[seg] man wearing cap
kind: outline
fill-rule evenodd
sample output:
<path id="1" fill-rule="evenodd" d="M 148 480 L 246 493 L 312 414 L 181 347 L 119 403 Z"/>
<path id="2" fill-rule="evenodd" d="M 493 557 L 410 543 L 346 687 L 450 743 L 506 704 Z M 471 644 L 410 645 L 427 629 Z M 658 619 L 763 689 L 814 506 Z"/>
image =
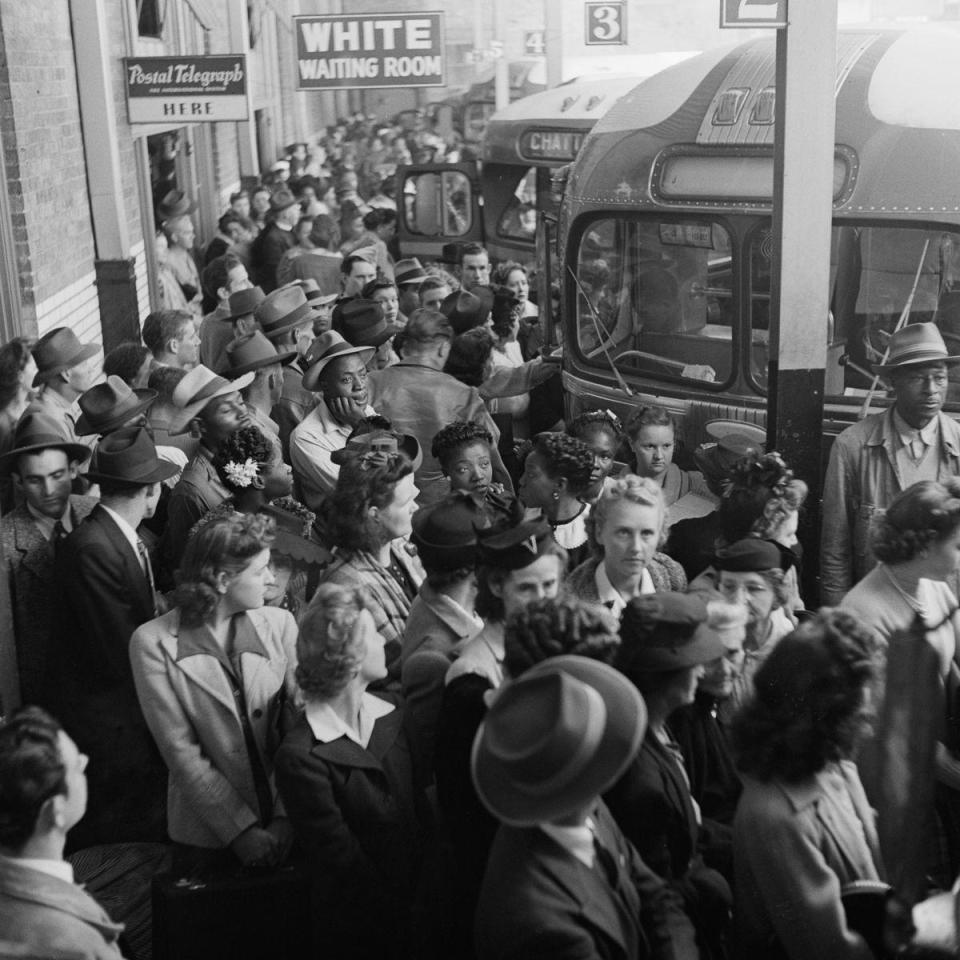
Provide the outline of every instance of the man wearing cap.
<path id="1" fill-rule="evenodd" d="M 892 334 L 886 360 L 873 368 L 890 383 L 895 401 L 883 412 L 873 414 L 842 431 L 832 446 L 824 484 L 821 550 L 821 603 L 838 605 L 846 592 L 872 568 L 876 561 L 869 548 L 869 526 L 876 511 L 885 509 L 898 494 L 919 480 L 938 480 L 960 473 L 960 425 L 941 411 L 948 391 L 948 367 L 960 362 L 960 356 L 950 356 L 938 328 L 933 323 L 915 323 L 904 327 Z"/>
<path id="2" fill-rule="evenodd" d="M 476 915 L 475 944 L 478 960 L 545 960 L 562 957 L 638 960 L 657 957 L 691 960 L 699 956 L 692 928 L 666 884 L 652 873 L 623 834 L 599 797 L 626 769 L 641 746 L 646 726 L 644 702 L 631 683 L 608 665 L 574 656 L 559 656 L 536 665 L 502 691 L 490 707 L 473 750 L 472 773 L 477 792 L 486 807 L 501 823 L 489 857 Z"/>
<path id="3" fill-rule="evenodd" d="M 258 236 L 254 242 L 251 251 L 251 263 L 257 284 L 268 294 L 277 288 L 277 268 L 285 252 L 297 244 L 293 231 L 300 217 L 300 207 L 295 195 L 285 186 L 280 186 L 271 194 L 269 221 L 267 226 Z"/>
<path id="4" fill-rule="evenodd" d="M 79 413 L 77 399 L 92 386 L 100 375 L 102 366 L 100 346 L 96 344 L 81 344 L 72 330 L 61 326 L 45 334 L 31 350 L 38 369 L 32 385 L 41 388 L 24 413 L 43 413 L 60 423 L 60 432 L 72 442 L 77 442 L 76 423 Z"/>
<path id="5" fill-rule="evenodd" d="M 242 392 L 250 420 L 271 443 L 274 448 L 276 460 L 282 459 L 282 452 L 277 423 L 269 417 L 271 411 L 280 398 L 283 381 L 281 370 L 283 365 L 292 362 L 297 352 L 289 349 L 280 355 L 262 332 L 256 331 L 232 342 L 227 349 L 229 366 L 226 372 L 227 379 L 235 380 L 248 373 L 254 373 L 254 378 Z"/>
<path id="6" fill-rule="evenodd" d="M 436 459 L 429 453 L 434 435 L 446 425 L 456 420 L 479 423 L 495 438 L 491 456 L 495 480 L 512 493 L 512 483 L 497 448 L 500 432 L 491 417 L 478 390 L 468 386 L 443 371 L 453 334 L 450 323 L 440 311 L 421 308 L 412 313 L 405 330 L 402 362 L 370 374 L 370 401 L 377 411 L 390 419 L 396 430 L 416 436 L 424 451 L 423 463 L 416 476 L 420 506 L 435 502 L 447 493 L 448 484 Z"/>
<path id="7" fill-rule="evenodd" d="M 367 346 L 353 347 L 337 332 L 329 331 L 316 338 L 309 350 L 305 362 L 307 366 L 302 382 L 305 389 L 320 393 L 314 408 L 290 434 L 290 460 L 301 497 L 310 509 L 317 510 L 326 496 L 334 491 L 340 467 L 331 460 L 333 453 L 344 448 L 354 427 L 362 418 L 376 415 L 376 410 L 369 404 L 367 364 L 373 356 L 374 348 Z"/>
<path id="8" fill-rule="evenodd" d="M 240 393 L 254 378 L 252 371 L 243 374 L 233 381 L 225 379 L 202 365 L 198 365 L 186 375 L 174 389 L 173 400 L 176 410 L 169 423 L 171 435 L 194 430 L 201 440 L 199 449 L 184 471 L 170 497 L 168 521 L 161 543 L 165 575 L 170 578 L 178 565 L 190 530 L 198 519 L 229 497 L 229 492 L 220 480 L 213 461 L 221 442 L 233 433 L 251 423 L 249 413 Z"/>
<path id="9" fill-rule="evenodd" d="M 277 269 L 277 283 L 285 284 L 298 279 L 313 279 L 325 294 L 339 290 L 340 266 L 343 258 L 339 252 L 340 232 L 336 219 L 328 215 L 322 214 L 315 217 L 309 235 L 309 241 L 313 245 L 312 249 L 292 248 L 284 254 Z"/>
<path id="10" fill-rule="evenodd" d="M 194 317 L 188 310 L 162 310 L 150 313 L 144 320 L 142 331 L 142 337 L 145 344 L 151 351 L 155 364 L 178 367 L 184 369 L 189 369 L 196 365 L 199 360 L 200 339 Z"/>
<path id="11" fill-rule="evenodd" d="M 187 302 L 187 309 L 198 321 L 202 314 L 202 291 L 199 273 L 193 251 L 196 236 L 194 224 L 188 212 L 171 217 L 163 222 L 163 229 L 167 237 L 168 245 L 166 265 L 177 281 Z M 195 205 L 190 203 L 189 210 L 195 209 Z"/>
<path id="12" fill-rule="evenodd" d="M 144 721 L 136 696 L 128 654 L 129 639 L 137 627 L 160 614 L 151 558 L 136 529 L 156 508 L 163 481 L 176 473 L 176 466 L 160 459 L 150 436 L 142 426 L 113 431 L 100 441 L 91 460 L 89 477 L 100 486 L 101 500 L 83 523 L 57 545 L 55 567 L 61 591 L 60 621 L 55 642 L 58 678 L 62 693 L 61 716 L 82 750 L 91 757 L 90 810 L 74 838 L 78 845 L 163 839 L 166 771 Z"/>
<path id="13" fill-rule="evenodd" d="M 92 510 L 97 502 L 95 498 L 72 495 L 71 488 L 80 464 L 90 457 L 90 447 L 66 439 L 58 422 L 41 413 L 29 413 L 21 418 L 16 430 L 13 449 L 0 459 L 0 474 L 13 474 L 24 500 L 0 520 L 0 550 L 6 559 L 5 567 L 12 607 L 14 633 L 22 702 L 48 704 L 54 699 L 49 688 L 50 648 L 58 589 L 54 571 L 54 542 L 74 529 Z"/>

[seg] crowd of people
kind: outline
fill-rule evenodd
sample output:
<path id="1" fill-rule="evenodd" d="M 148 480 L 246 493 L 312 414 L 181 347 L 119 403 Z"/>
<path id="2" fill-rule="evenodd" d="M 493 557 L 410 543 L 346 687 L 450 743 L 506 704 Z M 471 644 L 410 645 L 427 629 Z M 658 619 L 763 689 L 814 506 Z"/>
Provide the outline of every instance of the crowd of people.
<path id="1" fill-rule="evenodd" d="M 903 642 L 930 649 L 936 691 L 952 688 L 960 623 L 954 586 L 960 561 L 960 437 L 941 409 L 950 355 L 932 324 L 912 324 L 893 336 L 885 371 L 895 390 L 891 407 L 840 435 L 826 475 L 830 608 L 808 611 L 797 527 L 808 489 L 751 424 L 715 420 L 690 458 L 674 460 L 677 422 L 660 406 L 585 411 L 565 422 L 554 355 L 547 355 L 524 264 L 492 262 L 481 245 L 448 246 L 439 264 L 401 258 L 392 241 L 397 215 L 384 169 L 402 160 L 401 138 L 370 131 L 359 148 L 343 126 L 312 152 L 297 143 L 260 190 L 235 195 L 203 257 L 193 251 L 192 199 L 172 190 L 157 203 L 165 307 L 144 319 L 141 339 L 102 353 L 66 328 L 0 346 L 0 542 L 12 606 L 21 703 L 5 704 L 0 733 L 0 939 L 39 956 L 149 957 L 151 921 L 142 891 L 153 877 L 263 876 L 291 864 L 310 889 L 302 930 L 303 955 L 355 958 L 870 958 L 881 941 L 894 950 L 915 933 L 889 888 L 873 813 L 898 728 L 873 724 L 884 703 L 886 651 Z M 940 718 L 937 696 L 923 705 L 936 732 L 936 800 L 921 852 L 927 895 L 950 888 L 960 869 L 960 772 L 948 707 Z M 849 885 L 885 896 L 876 928 L 864 929 L 844 912 Z M 126 865 L 110 896 L 96 883 L 105 857 Z M 242 920 L 269 926 L 294 920 L 266 915 Z"/>

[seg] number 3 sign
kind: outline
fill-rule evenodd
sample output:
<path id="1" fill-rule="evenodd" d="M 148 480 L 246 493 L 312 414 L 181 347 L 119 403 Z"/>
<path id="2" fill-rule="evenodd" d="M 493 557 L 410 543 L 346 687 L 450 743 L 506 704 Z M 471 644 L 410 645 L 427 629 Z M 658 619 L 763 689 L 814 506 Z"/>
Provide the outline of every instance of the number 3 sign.
<path id="1" fill-rule="evenodd" d="M 627 41 L 626 16 L 626 4 L 621 0 L 614 2 L 585 2 L 585 45 L 625 45 Z"/>

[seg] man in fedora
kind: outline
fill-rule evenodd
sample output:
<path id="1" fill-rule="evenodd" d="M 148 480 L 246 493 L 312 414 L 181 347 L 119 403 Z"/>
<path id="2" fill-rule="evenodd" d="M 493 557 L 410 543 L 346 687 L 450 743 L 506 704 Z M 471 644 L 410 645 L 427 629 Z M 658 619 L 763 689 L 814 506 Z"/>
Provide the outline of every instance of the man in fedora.
<path id="1" fill-rule="evenodd" d="M 874 567 L 875 559 L 869 548 L 869 526 L 876 511 L 885 509 L 899 493 L 920 480 L 938 480 L 960 474 L 960 425 L 941 412 L 948 390 L 948 367 L 960 362 L 960 356 L 950 356 L 938 328 L 932 322 L 905 325 L 891 336 L 887 358 L 873 369 L 890 383 L 894 399 L 889 407 L 845 429 L 833 444 L 824 483 L 821 549 L 821 604 L 837 605 L 848 590 Z"/>
<path id="2" fill-rule="evenodd" d="M 160 459 L 150 436 L 143 427 L 130 427 L 108 434 L 99 443 L 90 462 L 89 478 L 100 485 L 101 500 L 86 519 L 56 546 L 55 570 L 60 590 L 60 621 L 55 640 L 56 665 L 62 701 L 58 708 L 65 725 L 91 760 L 90 809 L 74 838 L 78 845 L 165 839 L 164 802 L 165 769 L 143 719 L 136 696 L 128 654 L 128 640 L 137 627 L 160 614 L 151 558 L 137 530 L 143 520 L 152 516 L 160 495 L 161 483 L 176 472 L 176 466 Z"/>
<path id="3" fill-rule="evenodd" d="M 416 476 L 416 484 L 420 491 L 419 504 L 425 506 L 442 498 L 448 492 L 448 484 L 436 459 L 429 453 L 435 433 L 455 420 L 479 423 L 495 438 L 491 456 L 495 480 L 512 493 L 512 482 L 496 447 L 500 434 L 477 388 L 467 386 L 443 370 L 453 336 L 449 320 L 439 311 L 419 307 L 411 316 L 404 331 L 403 359 L 397 364 L 371 373 L 369 378 L 370 402 L 378 412 L 390 419 L 396 430 L 416 436 L 424 451 L 423 463 Z"/>
<path id="4" fill-rule="evenodd" d="M 254 375 L 252 381 L 243 389 L 242 393 L 252 425 L 258 428 L 273 445 L 277 460 L 283 458 L 277 423 L 271 419 L 270 413 L 280 398 L 283 384 L 282 367 L 292 361 L 297 355 L 295 350 L 286 350 L 280 355 L 269 339 L 259 330 L 233 341 L 227 348 L 228 360 L 227 378 L 233 381 L 250 372 Z"/>
<path id="5" fill-rule="evenodd" d="M 200 339 L 194 315 L 186 310 L 162 310 L 150 313 L 143 322 L 142 339 L 153 355 L 154 364 L 190 369 L 199 362 Z"/>
<path id="6" fill-rule="evenodd" d="M 693 960 L 699 956 L 693 930 L 673 893 L 642 861 L 600 798 L 630 764 L 640 748 L 646 728 L 644 701 L 628 679 L 606 664 L 574 656 L 558 656 L 534 666 L 500 692 L 487 713 L 472 754 L 472 776 L 480 799 L 501 824 L 490 854 L 474 922 L 477 960 L 545 960 L 556 957 L 602 957 L 608 960 L 642 960 L 659 957 Z"/>
<path id="7" fill-rule="evenodd" d="M 167 526 L 161 541 L 164 582 L 172 582 L 172 576 L 178 565 L 190 530 L 200 517 L 229 498 L 229 492 L 220 479 L 213 462 L 221 442 L 238 430 L 251 424 L 249 413 L 240 392 L 252 382 L 254 374 L 248 371 L 232 381 L 221 377 L 202 365 L 198 365 L 178 383 L 173 392 L 174 413 L 170 419 L 168 429 L 171 434 L 192 432 L 201 439 L 199 449 L 187 466 L 170 497 Z"/>
<path id="8" fill-rule="evenodd" d="M 315 325 L 323 314 L 315 305 L 321 297 L 315 281 L 305 280 L 292 282 L 271 294 L 257 310 L 256 317 L 263 332 L 278 353 L 292 353 L 292 360 L 284 364 L 280 395 L 269 414 L 276 423 L 285 461 L 289 462 L 289 438 L 293 430 L 315 405 L 315 395 L 303 387 L 302 380 L 306 369 L 305 358 L 314 338 Z M 335 294 L 325 299 L 330 303 L 335 299 Z"/>
<path id="9" fill-rule="evenodd" d="M 227 364 L 226 347 L 235 338 L 253 332 L 258 326 L 255 317 L 255 311 L 266 297 L 260 287 L 247 285 L 230 293 L 222 315 L 213 320 L 216 311 L 206 317 L 201 325 L 200 362 L 211 370 L 222 374 Z"/>
<path id="10" fill-rule="evenodd" d="M 81 437 L 89 436 L 100 437 L 126 426 L 138 425 L 144 423 L 148 409 L 157 396 L 157 391 L 144 388 L 133 389 L 117 375 L 109 375 L 102 383 L 96 384 L 79 397 L 78 403 L 81 413 L 76 425 L 77 434 Z"/>
<path id="11" fill-rule="evenodd" d="M 59 327 L 46 333 L 31 350 L 38 369 L 32 386 L 41 388 L 24 413 L 43 413 L 59 423 L 61 433 L 73 442 L 77 441 L 76 422 L 79 415 L 77 399 L 94 384 L 100 375 L 102 366 L 101 348 L 95 343 L 82 344 L 70 328 Z"/>
<path id="12" fill-rule="evenodd" d="M 271 195 L 267 226 L 258 236 L 254 242 L 251 251 L 251 264 L 256 282 L 269 295 L 277 286 L 277 268 L 285 252 L 297 244 L 293 231 L 300 217 L 300 208 L 298 200 L 286 186 L 280 185 Z"/>
<path id="13" fill-rule="evenodd" d="M 352 346 L 336 331 L 328 331 L 315 339 L 305 359 L 307 369 L 303 377 L 303 388 L 320 394 L 313 409 L 290 434 L 290 457 L 295 479 L 304 503 L 314 511 L 333 490 L 339 475 L 339 466 L 332 461 L 332 453 L 344 448 L 353 429 L 364 417 L 375 415 L 376 411 L 369 403 L 367 364 L 373 357 L 374 348 L 367 346 Z"/>
<path id="14" fill-rule="evenodd" d="M 0 459 L 0 475 L 13 475 L 24 500 L 0 520 L 0 550 L 6 559 L 5 570 L 11 600 L 16 651 L 22 702 L 49 705 L 53 699 L 49 686 L 50 646 L 59 587 L 54 574 L 54 545 L 56 540 L 72 531 L 92 510 L 97 502 L 95 498 L 71 494 L 72 481 L 76 478 L 79 466 L 90 457 L 90 448 L 67 438 L 58 422 L 42 413 L 29 413 L 19 420 L 12 449 Z"/>

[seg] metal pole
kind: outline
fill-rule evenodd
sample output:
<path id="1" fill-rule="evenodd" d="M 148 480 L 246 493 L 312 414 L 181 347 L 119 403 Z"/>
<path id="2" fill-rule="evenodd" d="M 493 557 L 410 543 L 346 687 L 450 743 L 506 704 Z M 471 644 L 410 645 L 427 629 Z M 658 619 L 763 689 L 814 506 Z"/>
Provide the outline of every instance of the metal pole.
<path id="1" fill-rule="evenodd" d="M 560 84 L 563 80 L 562 71 L 563 52 L 562 47 L 562 30 L 563 4 L 555 0 L 543 0 L 544 10 L 546 61 L 546 82 L 548 88 L 552 88 Z"/>
<path id="2" fill-rule="evenodd" d="M 821 445 L 828 320 L 834 147 L 837 28 L 837 0 L 823 0 L 815 4 L 794 0 L 789 7 L 789 26 L 778 33 L 774 208 L 773 219 L 774 236 L 770 344 L 770 409 L 768 421 L 768 443 L 781 453 L 810 487 L 803 533 L 807 557 L 816 558 L 819 552 L 819 503 L 822 486 Z M 807 584 L 805 595 L 812 600 L 816 584 Z M 806 565 L 808 574 L 815 572 L 816 560 Z"/>
<path id="3" fill-rule="evenodd" d="M 502 0 L 492 0 L 491 7 L 493 20 L 492 35 L 495 47 L 499 52 L 499 56 L 494 60 L 495 74 L 495 106 L 498 111 L 506 107 L 510 103 L 509 80 L 509 64 L 505 44 L 505 32 Z"/>

